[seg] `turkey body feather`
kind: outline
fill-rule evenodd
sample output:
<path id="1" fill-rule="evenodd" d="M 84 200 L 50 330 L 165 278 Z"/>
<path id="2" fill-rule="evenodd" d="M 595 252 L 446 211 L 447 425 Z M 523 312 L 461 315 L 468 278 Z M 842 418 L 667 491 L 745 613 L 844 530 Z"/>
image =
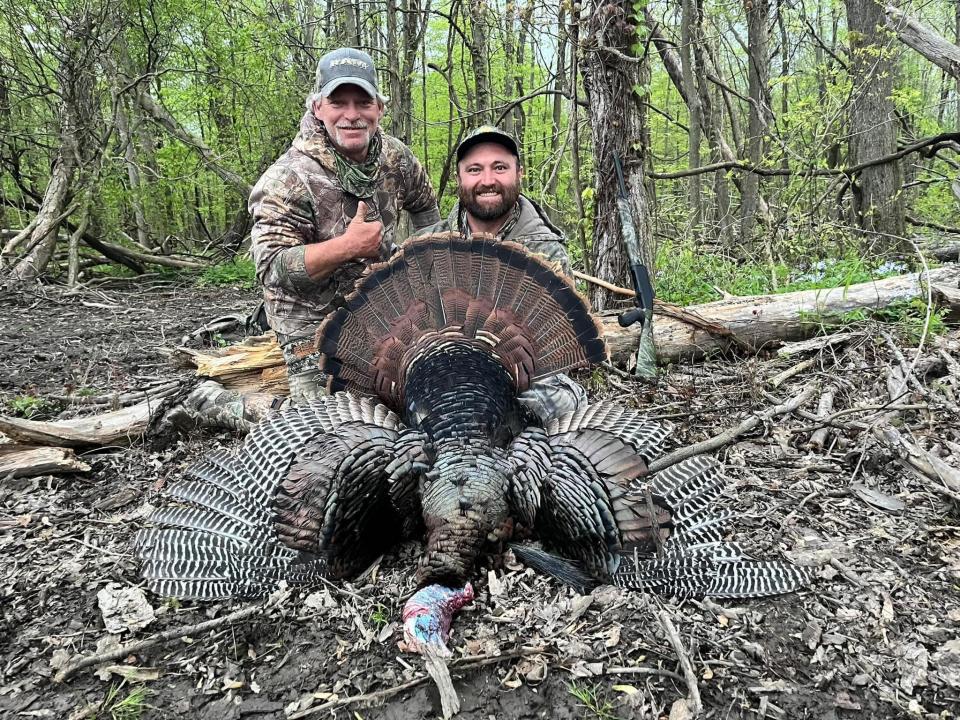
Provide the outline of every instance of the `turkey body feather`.
<path id="1" fill-rule="evenodd" d="M 542 547 L 516 546 L 519 558 L 580 588 L 610 581 L 624 587 L 670 594 L 747 597 L 788 592 L 808 583 L 807 572 L 788 563 L 754 560 L 723 536 L 730 514 L 716 511 L 713 504 L 726 483 L 718 463 L 697 456 L 650 477 L 646 464 L 660 453 L 671 427 L 609 402 L 590 405 L 539 426 L 525 412 L 516 397 L 538 379 L 603 360 L 605 353 L 599 327 L 571 283 L 515 244 L 443 235 L 413 240 L 388 263 L 372 267 L 342 308 L 325 320 L 316 337 L 318 363 L 330 376 L 331 395 L 269 417 L 250 434 L 236 457 L 216 453 L 192 468 L 168 490 L 166 500 L 134 540 L 150 588 L 162 595 L 206 599 L 266 594 L 281 580 L 294 583 L 355 574 L 401 538 L 425 533 L 426 545 L 418 570 L 418 585 L 464 583 L 487 544 L 507 542 L 519 525 L 540 540 Z"/>

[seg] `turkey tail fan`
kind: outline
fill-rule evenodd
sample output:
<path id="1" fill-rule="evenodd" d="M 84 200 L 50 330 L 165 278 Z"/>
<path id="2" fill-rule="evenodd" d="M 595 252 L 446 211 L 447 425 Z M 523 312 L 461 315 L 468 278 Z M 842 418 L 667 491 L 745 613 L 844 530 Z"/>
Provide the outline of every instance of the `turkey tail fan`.
<path id="1" fill-rule="evenodd" d="M 346 300 L 345 307 L 330 315 L 320 327 L 315 340 L 321 369 L 330 375 L 329 390 L 350 389 L 379 396 L 390 408 L 402 408 L 406 374 L 411 364 L 438 342 L 458 341 L 487 349 L 512 376 L 520 393 L 534 380 L 601 361 L 607 357 L 600 326 L 570 280 L 558 274 L 548 263 L 518 245 L 481 236 L 466 239 L 456 233 L 441 233 L 408 240 L 399 253 L 387 262 L 372 266 Z"/>
<path id="2" fill-rule="evenodd" d="M 193 466 L 165 492 L 165 502 L 148 517 L 149 526 L 136 533 L 133 547 L 142 563 L 142 573 L 150 589 L 158 595 L 200 600 L 259 596 L 270 592 L 281 579 L 291 583 L 308 582 L 329 574 L 327 553 L 302 551 L 283 541 L 283 531 L 278 531 L 276 499 L 284 493 L 284 483 L 298 456 L 318 438 L 344 434 L 344 429 L 364 424 L 375 427 L 367 443 L 382 442 L 383 434 L 399 432 L 398 416 L 369 398 L 358 399 L 342 393 L 272 415 L 252 431 L 235 457 L 219 451 Z"/>

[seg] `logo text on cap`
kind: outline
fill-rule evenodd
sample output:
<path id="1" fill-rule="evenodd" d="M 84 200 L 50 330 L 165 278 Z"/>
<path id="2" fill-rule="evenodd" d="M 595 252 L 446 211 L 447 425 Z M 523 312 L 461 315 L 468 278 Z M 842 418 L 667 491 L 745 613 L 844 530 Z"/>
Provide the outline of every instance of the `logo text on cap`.
<path id="1" fill-rule="evenodd" d="M 361 60 L 349 58 L 341 59 L 331 62 L 331 68 L 337 67 L 341 65 L 349 65 L 365 69 L 369 69 L 368 64 Z"/>

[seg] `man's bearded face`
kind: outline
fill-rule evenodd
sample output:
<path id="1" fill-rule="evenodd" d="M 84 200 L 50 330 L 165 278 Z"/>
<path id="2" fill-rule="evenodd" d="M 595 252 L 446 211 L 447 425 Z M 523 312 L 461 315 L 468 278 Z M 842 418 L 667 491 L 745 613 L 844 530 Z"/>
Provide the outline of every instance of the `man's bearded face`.
<path id="1" fill-rule="evenodd" d="M 458 195 L 461 206 L 472 216 L 483 221 L 496 220 L 511 212 L 519 199 L 522 173 L 518 158 L 503 146 L 496 143 L 480 143 L 471 149 L 458 165 Z"/>

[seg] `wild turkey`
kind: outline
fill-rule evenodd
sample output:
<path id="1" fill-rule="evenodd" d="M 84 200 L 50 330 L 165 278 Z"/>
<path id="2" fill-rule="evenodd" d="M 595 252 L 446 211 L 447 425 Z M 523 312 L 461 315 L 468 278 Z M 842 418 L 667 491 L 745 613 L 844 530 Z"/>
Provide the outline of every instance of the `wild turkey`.
<path id="1" fill-rule="evenodd" d="M 697 456 L 647 479 L 647 462 L 659 452 L 671 428 L 646 419 L 640 412 L 608 403 L 597 403 L 539 426 L 525 414 L 516 396 L 537 380 L 606 358 L 599 327 L 572 285 L 541 260 L 514 244 L 442 234 L 411 241 L 389 262 L 370 268 L 342 309 L 327 318 L 317 333 L 317 360 L 330 377 L 330 397 L 271 416 L 252 431 L 238 455 L 214 454 L 194 467 L 168 490 L 169 503 L 155 511 L 135 542 L 149 586 L 160 595 L 205 599 L 263 595 L 283 579 L 292 583 L 355 575 L 400 539 L 426 531 L 426 547 L 416 576 L 420 588 L 404 611 L 406 640 L 411 648 L 443 651 L 452 613 L 473 596 L 468 580 L 483 546 L 508 541 L 520 526 L 540 539 L 543 547 L 516 545 L 519 558 L 582 589 L 604 582 L 667 594 L 749 597 L 789 592 L 808 581 L 805 571 L 784 563 L 751 560 L 736 544 L 723 541 L 723 525 L 730 515 L 710 509 L 725 481 L 717 462 Z"/>

